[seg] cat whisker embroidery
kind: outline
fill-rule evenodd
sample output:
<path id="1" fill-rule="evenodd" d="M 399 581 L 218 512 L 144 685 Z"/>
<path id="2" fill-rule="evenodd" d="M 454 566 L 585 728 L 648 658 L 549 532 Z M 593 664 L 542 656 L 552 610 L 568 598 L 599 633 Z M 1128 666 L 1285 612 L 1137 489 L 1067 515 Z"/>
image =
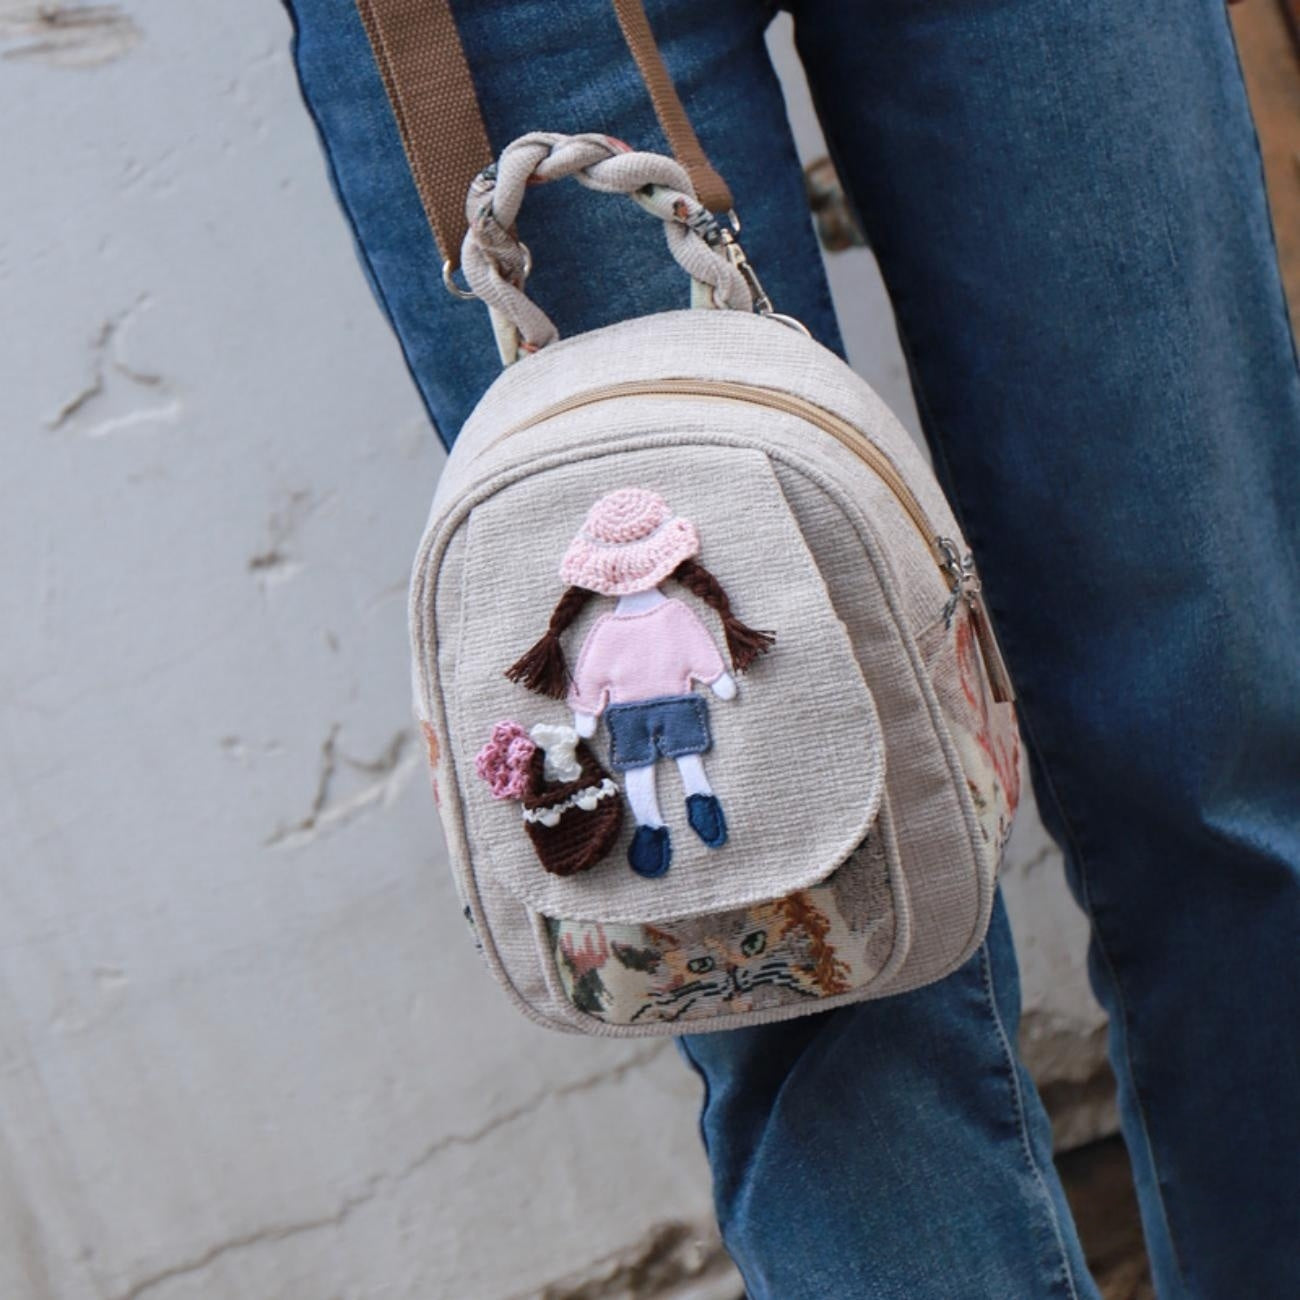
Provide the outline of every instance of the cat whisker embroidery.
<path id="1" fill-rule="evenodd" d="M 643 1004 L 632 1017 L 633 1022 L 649 1012 L 656 1012 L 652 1019 L 676 1020 L 688 1012 L 700 1002 L 726 1000 L 725 984 L 719 980 L 708 981 L 698 980 L 689 984 L 661 991 L 652 991 L 650 1000 Z"/>

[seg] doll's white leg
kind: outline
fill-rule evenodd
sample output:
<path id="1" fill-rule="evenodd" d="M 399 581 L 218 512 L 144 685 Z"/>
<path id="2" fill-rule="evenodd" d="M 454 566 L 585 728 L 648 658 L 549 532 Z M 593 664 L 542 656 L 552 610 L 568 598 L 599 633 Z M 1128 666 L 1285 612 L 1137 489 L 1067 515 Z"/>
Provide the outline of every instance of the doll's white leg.
<path id="1" fill-rule="evenodd" d="M 627 799 L 637 823 L 643 826 L 660 827 L 664 825 L 657 798 L 654 763 L 626 770 L 623 775 Z"/>
<path id="2" fill-rule="evenodd" d="M 713 791 L 706 777 L 702 760 L 699 754 L 689 754 L 677 758 L 676 761 L 686 796 L 697 794 L 709 796 Z"/>

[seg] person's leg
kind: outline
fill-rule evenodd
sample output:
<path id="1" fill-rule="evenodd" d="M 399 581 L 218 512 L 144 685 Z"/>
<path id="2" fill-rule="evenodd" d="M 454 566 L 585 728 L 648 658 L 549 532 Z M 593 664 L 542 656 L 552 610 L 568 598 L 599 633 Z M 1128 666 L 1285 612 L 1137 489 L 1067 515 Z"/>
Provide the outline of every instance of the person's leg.
<path id="1" fill-rule="evenodd" d="M 770 1026 L 690 1038 L 686 1046 L 706 1080 L 709 1099 L 704 1115 L 719 1214 L 728 1246 L 747 1278 L 752 1300 L 950 1300 L 1096 1296 L 1052 1165 L 1048 1122 L 1014 1050 L 1019 992 L 1009 934 L 999 907 L 986 945 L 957 975 L 918 993 Z M 393 321 L 434 419 L 449 439 L 497 368 L 484 312 L 444 294 L 437 261 L 352 0 L 294 0 L 299 73 L 372 280 Z M 779 309 L 800 317 L 828 346 L 840 346 L 784 107 L 762 38 L 768 10 L 754 0 L 664 0 L 649 5 L 651 19 L 705 146 L 736 192 L 748 250 Z M 606 3 L 555 6 L 526 2 L 461 5 L 462 32 L 495 144 L 535 127 L 609 132 L 640 146 L 663 147 L 647 102 Z M 531 288 L 565 334 L 686 302 L 683 281 L 647 218 L 630 204 L 558 184 L 531 194 L 520 226 L 537 259 Z M 597 225 L 601 236 L 576 249 L 573 231 Z"/>
<path id="2" fill-rule="evenodd" d="M 706 1083 L 701 1129 L 714 1173 L 715 1204 L 723 1237 L 744 1278 L 749 1300 L 1094 1300 L 1097 1296 L 1052 1159 L 1051 1123 L 1014 1047 L 1020 1012 L 1018 970 L 1000 892 L 986 941 L 960 971 L 926 988 L 776 1025 L 682 1038 L 678 1044 Z"/>
<path id="3" fill-rule="evenodd" d="M 1300 715 L 1300 385 L 1275 259 L 1257 149 L 1221 0 L 1039 0 L 1035 3 L 798 0 L 796 36 L 843 179 L 859 209 L 894 302 L 928 438 L 976 555 L 1016 683 L 1041 812 L 1066 851 L 1071 883 L 1092 921 L 1091 977 L 1111 1017 L 1111 1048 L 1156 1282 L 1162 1297 L 1300 1296 Z"/>

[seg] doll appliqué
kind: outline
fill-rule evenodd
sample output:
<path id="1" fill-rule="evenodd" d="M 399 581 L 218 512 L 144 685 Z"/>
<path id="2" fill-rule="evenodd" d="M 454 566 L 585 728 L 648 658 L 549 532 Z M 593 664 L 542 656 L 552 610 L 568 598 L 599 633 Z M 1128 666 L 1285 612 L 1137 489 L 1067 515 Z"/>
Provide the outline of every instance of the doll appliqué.
<path id="1" fill-rule="evenodd" d="M 661 496 L 644 488 L 623 488 L 603 496 L 592 508 L 561 562 L 560 577 L 568 585 L 553 612 L 545 635 L 507 671 L 507 677 L 551 698 L 568 702 L 578 736 L 592 738 L 603 716 L 608 734 L 610 767 L 623 776 L 627 799 L 638 826 L 627 855 L 632 869 L 646 878 L 664 875 L 672 861 L 671 836 L 660 809 L 655 770 L 660 759 L 674 760 L 684 789 L 687 823 L 706 846 L 719 849 L 728 839 L 722 804 L 709 783 L 701 756 L 712 747 L 708 702 L 694 687 L 706 685 L 718 701 L 732 701 L 738 695 L 735 677 L 775 643 L 773 633 L 752 629 L 735 615 L 722 584 L 695 559 L 701 549 L 695 524 L 674 514 Z M 560 639 L 595 594 L 617 599 L 616 607 L 599 617 L 586 635 L 570 678 Z M 670 578 L 711 607 L 722 621 L 731 671 L 708 629 L 687 602 L 660 589 Z"/>
<path id="2" fill-rule="evenodd" d="M 495 725 L 489 739 L 475 758 L 475 768 L 495 799 L 520 801 L 524 828 L 545 870 L 566 877 L 591 868 L 607 854 L 618 838 L 624 812 L 619 790 L 571 726 L 540 723 L 527 732 L 519 723 L 505 719 Z"/>

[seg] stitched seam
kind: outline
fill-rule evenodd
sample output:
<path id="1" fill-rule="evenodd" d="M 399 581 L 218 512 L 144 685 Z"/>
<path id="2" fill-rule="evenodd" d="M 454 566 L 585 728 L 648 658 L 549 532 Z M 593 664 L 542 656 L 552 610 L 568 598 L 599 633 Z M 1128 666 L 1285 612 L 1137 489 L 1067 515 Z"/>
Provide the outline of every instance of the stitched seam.
<path id="1" fill-rule="evenodd" d="M 1112 1023 L 1118 1020 L 1118 1042 L 1120 1061 L 1111 1060 L 1114 1068 L 1122 1067 L 1128 1081 L 1144 1149 L 1153 1174 L 1151 1183 L 1174 1268 L 1180 1281 L 1185 1285 L 1187 1280 L 1179 1248 L 1173 1232 L 1147 1118 L 1147 1108 L 1133 1067 L 1130 1040 L 1130 1013 L 1120 977 L 1093 907 L 1089 870 L 1073 827 L 1043 759 L 1040 765 L 1065 828 L 1067 840 L 1074 855 L 1080 887 L 1080 903 L 1089 921 L 1096 950 L 1105 965 L 1111 981 L 1118 1017 L 1112 1017 Z"/>
<path id="2" fill-rule="evenodd" d="M 1045 1204 L 1061 1261 L 1060 1280 L 1064 1281 L 1071 1300 L 1079 1300 L 1055 1204 L 1047 1187 L 1042 1171 L 1034 1157 L 1024 1110 L 1024 1097 L 1014 1055 L 995 995 L 991 962 L 986 941 L 979 949 L 981 973 L 987 1001 L 1002 1049 L 1012 1089 L 1017 1128 L 1024 1153 Z"/>
<path id="3" fill-rule="evenodd" d="M 712 1175 L 713 1156 L 705 1123 L 705 1118 L 712 1100 L 712 1087 L 708 1076 L 689 1048 L 689 1035 L 680 1035 L 675 1039 L 678 1049 L 692 1071 L 700 1080 L 703 1090 L 703 1098 L 697 1120 L 697 1129 Z M 743 1266 L 728 1246 L 721 1216 L 718 1212 L 716 1192 L 712 1198 L 715 1218 L 724 1247 L 745 1284 L 746 1297 L 758 1295 Z"/>
<path id="4" fill-rule="evenodd" d="M 1128 1081 L 1143 1146 L 1154 1177 L 1151 1184 L 1174 1268 L 1181 1283 L 1186 1284 L 1187 1280 L 1180 1253 L 1172 1228 L 1146 1114 L 1146 1105 L 1133 1068 L 1129 1036 L 1130 1015 L 1120 976 L 1105 939 L 1093 905 L 1089 868 L 1071 817 L 1068 812 L 1049 768 L 1047 759 L 1023 713 L 1018 712 L 1018 719 L 1027 741 L 1038 752 L 1040 770 L 1063 827 L 1064 837 L 1074 861 L 1079 884 L 1078 902 L 1089 922 L 1092 942 L 1110 977 L 1117 1013 L 1109 1018 L 1118 1030 L 1119 1060 L 1111 1059 L 1112 1069 L 1122 1069 Z"/>

